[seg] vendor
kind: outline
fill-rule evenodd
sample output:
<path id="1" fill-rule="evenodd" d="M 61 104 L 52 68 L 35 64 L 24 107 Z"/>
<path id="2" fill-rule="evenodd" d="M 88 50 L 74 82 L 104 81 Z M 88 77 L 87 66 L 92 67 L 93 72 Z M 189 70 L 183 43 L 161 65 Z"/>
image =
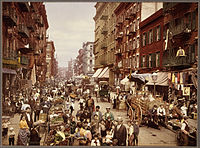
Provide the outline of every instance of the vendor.
<path id="1" fill-rule="evenodd" d="M 188 121 L 187 120 L 188 118 L 187 117 L 183 117 L 183 120 L 181 126 L 181 130 L 183 134 L 183 136 L 182 134 L 184 141 L 183 139 L 184 143 L 188 143 L 187 140 L 188 142 L 189 128 Z"/>
<path id="2" fill-rule="evenodd" d="M 162 104 L 161 104 L 159 108 L 157 109 L 157 113 L 158 117 L 160 120 L 161 121 L 165 122 L 165 116 L 166 114 L 165 109 Z"/>

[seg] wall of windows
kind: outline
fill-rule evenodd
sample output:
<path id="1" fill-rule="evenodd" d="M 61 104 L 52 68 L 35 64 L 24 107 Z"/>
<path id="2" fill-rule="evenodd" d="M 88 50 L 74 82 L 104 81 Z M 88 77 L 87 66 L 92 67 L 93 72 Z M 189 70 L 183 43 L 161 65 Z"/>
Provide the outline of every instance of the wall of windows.
<path id="1" fill-rule="evenodd" d="M 141 44 L 142 42 L 141 46 L 143 47 L 149 44 L 153 44 L 151 43 L 159 41 L 161 40 L 161 26 L 159 26 L 161 25 L 157 26 L 154 28 L 147 31 L 142 34 L 142 38 L 141 39 L 142 41 Z"/>

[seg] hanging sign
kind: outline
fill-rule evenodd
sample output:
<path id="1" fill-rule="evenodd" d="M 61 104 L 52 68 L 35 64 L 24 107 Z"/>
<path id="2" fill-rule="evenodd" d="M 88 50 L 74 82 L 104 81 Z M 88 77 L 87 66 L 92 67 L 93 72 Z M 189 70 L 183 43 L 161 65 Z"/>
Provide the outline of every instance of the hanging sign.
<path id="1" fill-rule="evenodd" d="M 190 87 L 183 87 L 183 96 L 190 96 Z"/>

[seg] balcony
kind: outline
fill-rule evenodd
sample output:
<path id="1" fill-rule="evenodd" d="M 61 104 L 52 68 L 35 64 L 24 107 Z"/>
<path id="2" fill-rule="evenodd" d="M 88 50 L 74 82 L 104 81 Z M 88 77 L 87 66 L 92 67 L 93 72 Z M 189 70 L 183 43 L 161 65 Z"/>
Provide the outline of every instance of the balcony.
<path id="1" fill-rule="evenodd" d="M 100 17 L 100 20 L 107 20 L 108 19 L 108 15 L 104 14 Z"/>
<path id="2" fill-rule="evenodd" d="M 6 23 L 8 26 L 16 26 L 17 22 L 17 18 L 16 11 L 10 7 L 8 6 L 4 7 L 3 8 L 3 19 Z"/>
<path id="3" fill-rule="evenodd" d="M 123 32 L 121 32 L 117 33 L 116 41 L 117 40 L 121 40 L 123 37 Z"/>
<path id="4" fill-rule="evenodd" d="M 35 30 L 35 24 L 30 16 L 29 18 L 28 16 L 28 20 L 26 21 L 27 23 L 27 27 L 30 31 L 34 32 Z"/>
<path id="5" fill-rule="evenodd" d="M 174 52 L 172 50 L 170 53 L 170 50 L 166 50 L 163 55 L 163 66 L 166 67 L 188 67 L 190 66 L 190 62 L 188 56 L 176 57 L 175 54 L 171 54 Z M 176 53 L 175 51 L 174 53 Z"/>
<path id="6" fill-rule="evenodd" d="M 20 59 L 20 64 L 24 65 L 28 65 L 29 63 L 29 59 L 27 57 L 23 56 L 21 56 Z"/>
<path id="7" fill-rule="evenodd" d="M 115 55 L 121 55 L 121 49 L 120 48 L 115 51 Z"/>
<path id="8" fill-rule="evenodd" d="M 175 26 L 174 23 L 171 23 L 170 26 L 170 30 L 172 33 L 173 37 L 178 38 L 186 37 L 186 35 L 190 35 L 191 33 L 191 26 L 187 24 L 182 21 L 181 23 Z"/>
<path id="9" fill-rule="evenodd" d="M 27 28 L 24 24 L 20 24 L 18 27 L 18 33 L 24 38 L 29 38 L 29 32 Z"/>
<path id="10" fill-rule="evenodd" d="M 123 19 L 122 16 L 121 16 L 117 18 L 116 24 L 119 25 L 123 23 Z"/>
<path id="11" fill-rule="evenodd" d="M 106 49 L 107 48 L 107 44 L 105 42 L 101 44 L 101 49 Z"/>
<path id="12" fill-rule="evenodd" d="M 108 31 L 107 27 L 104 26 L 102 29 L 101 34 L 102 34 L 106 35 Z"/>
<path id="13" fill-rule="evenodd" d="M 129 16 L 130 13 L 128 9 L 127 12 L 125 14 L 125 20 L 130 20 L 130 14 Z"/>
<path id="14" fill-rule="evenodd" d="M 134 16 L 136 16 L 136 8 L 132 7 L 131 6 L 129 13 L 129 15 L 133 17 Z"/>
<path id="15" fill-rule="evenodd" d="M 30 10 L 30 8 L 28 2 L 18 2 L 18 4 L 20 8 L 23 12 L 29 12 Z"/>
<path id="16" fill-rule="evenodd" d="M 43 27 L 44 25 L 42 18 L 39 14 L 35 14 L 34 17 L 35 22 L 40 26 L 38 27 Z"/>

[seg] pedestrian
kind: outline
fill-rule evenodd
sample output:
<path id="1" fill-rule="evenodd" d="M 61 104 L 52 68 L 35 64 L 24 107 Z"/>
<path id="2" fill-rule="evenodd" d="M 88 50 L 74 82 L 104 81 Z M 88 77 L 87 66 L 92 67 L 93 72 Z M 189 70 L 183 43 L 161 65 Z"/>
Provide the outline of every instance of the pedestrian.
<path id="1" fill-rule="evenodd" d="M 134 134 L 133 145 L 136 146 L 134 145 L 138 146 L 138 142 L 139 128 L 138 121 L 134 121 L 133 124 L 134 130 Z"/>
<path id="2" fill-rule="evenodd" d="M 40 142 L 41 138 L 38 131 L 37 127 L 33 127 L 30 132 L 30 140 L 29 145 L 40 145 Z"/>
<path id="3" fill-rule="evenodd" d="M 94 100 L 90 95 L 89 98 L 86 103 L 86 106 L 89 110 L 92 115 L 94 108 Z"/>
<path id="4" fill-rule="evenodd" d="M 130 122 L 129 120 L 128 125 L 128 146 L 133 146 L 134 134 L 134 128 L 131 120 Z"/>
<path id="5" fill-rule="evenodd" d="M 184 140 L 183 139 L 184 143 L 185 144 L 182 144 L 186 146 L 188 143 L 188 138 L 189 132 L 190 128 L 189 130 L 188 119 L 187 121 L 188 117 L 185 116 L 185 118 L 184 116 L 181 124 L 181 128 L 182 136 Z"/>
<path id="6" fill-rule="evenodd" d="M 25 117 L 25 119 L 29 127 L 29 129 L 31 129 L 33 125 L 33 121 L 31 111 L 32 110 L 28 107 L 27 106 L 25 114 L 21 116 L 21 120 L 24 115 Z"/>
<path id="7" fill-rule="evenodd" d="M 100 125 L 99 123 L 101 137 L 105 137 L 106 136 L 106 132 L 105 121 L 103 120 L 101 120 Z"/>
<path id="8" fill-rule="evenodd" d="M 112 121 L 114 120 L 114 116 L 112 112 L 110 112 L 110 107 L 106 107 L 106 114 L 105 112 L 104 117 L 106 121 L 109 116 Z"/>
<path id="9" fill-rule="evenodd" d="M 96 115 L 95 113 L 94 118 L 91 122 L 91 131 L 92 135 L 97 134 L 99 134 L 99 121 L 97 113 Z"/>
<path id="10" fill-rule="evenodd" d="M 28 104 L 30 105 L 31 109 L 31 113 L 32 115 L 34 111 L 35 114 L 35 110 L 36 102 L 33 98 L 33 96 L 32 96 L 29 101 Z"/>
<path id="11" fill-rule="evenodd" d="M 94 139 L 92 139 L 91 144 L 91 146 L 101 146 L 100 141 L 98 138 L 98 135 L 96 133 L 94 136 Z"/>
<path id="12" fill-rule="evenodd" d="M 39 117 L 41 109 L 42 109 L 40 105 L 39 100 L 36 101 L 35 112 L 34 117 L 34 121 L 35 123 L 38 119 L 39 121 Z"/>
<path id="13" fill-rule="evenodd" d="M 8 131 L 8 127 L 10 124 L 9 120 L 8 119 L 4 119 L 2 124 L 3 132 L 2 130 L 2 135 L 3 137 L 7 137 Z"/>
<path id="14" fill-rule="evenodd" d="M 117 101 L 116 96 L 114 96 L 114 98 L 113 102 L 114 100 L 113 105 L 113 109 L 116 109 L 116 99 Z"/>
<path id="15" fill-rule="evenodd" d="M 23 114 L 19 124 L 20 129 L 19 130 L 18 136 L 17 145 L 28 146 L 29 138 L 30 134 L 29 127 L 26 121 L 25 116 L 24 114 Z"/>
<path id="16" fill-rule="evenodd" d="M 113 123 L 110 116 L 109 117 L 108 115 L 107 120 L 105 120 L 105 123 L 106 131 L 110 131 L 112 128 Z"/>
<path id="17" fill-rule="evenodd" d="M 71 102 L 70 111 L 71 109 L 71 115 L 73 113 L 74 109 L 74 102 Z"/>
<path id="18" fill-rule="evenodd" d="M 115 127 L 113 139 L 117 139 L 118 142 L 117 143 L 118 146 L 126 146 L 127 131 L 125 125 L 124 127 L 122 117 L 118 117 L 117 119 L 118 125 Z"/>
<path id="19" fill-rule="evenodd" d="M 99 107 L 97 104 L 96 109 L 92 114 L 91 120 L 92 119 L 93 120 L 94 119 L 94 115 L 97 115 L 98 117 L 99 123 L 101 121 L 103 116 L 100 110 L 100 105 Z"/>
<path id="20" fill-rule="evenodd" d="M 13 127 L 10 127 L 8 134 L 9 140 L 9 145 L 16 145 L 14 144 L 15 138 L 15 132 Z"/>
<path id="21" fill-rule="evenodd" d="M 158 117 L 160 121 L 160 123 L 165 123 L 165 116 L 166 114 L 165 109 L 161 103 L 160 107 L 158 107 L 157 112 Z"/>

